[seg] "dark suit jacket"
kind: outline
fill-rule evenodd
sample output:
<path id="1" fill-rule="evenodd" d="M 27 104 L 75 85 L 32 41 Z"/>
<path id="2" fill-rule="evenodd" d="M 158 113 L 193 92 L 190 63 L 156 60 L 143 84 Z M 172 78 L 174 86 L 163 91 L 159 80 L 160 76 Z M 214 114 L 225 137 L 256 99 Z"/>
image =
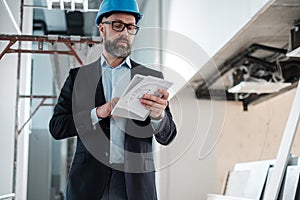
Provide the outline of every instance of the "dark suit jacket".
<path id="1" fill-rule="evenodd" d="M 61 91 L 57 104 L 54 109 L 54 113 L 49 124 L 49 128 L 52 135 L 55 139 L 62 139 L 77 136 L 77 143 L 76 150 L 68 178 L 67 195 L 67 200 L 100 200 L 103 193 L 110 173 L 111 167 L 109 163 L 109 146 L 110 124 L 109 117 L 102 120 L 95 126 L 92 125 L 90 114 L 91 110 L 106 103 L 104 95 L 101 74 L 100 59 L 91 64 L 70 70 L 69 75 Z M 173 120 L 168 106 L 165 111 L 165 117 L 162 122 L 159 131 L 154 132 L 149 117 L 144 121 L 139 121 L 127 119 L 125 133 L 125 159 L 124 164 L 126 188 L 129 200 L 152 200 L 157 199 L 155 183 L 155 170 L 152 153 L 152 141 L 153 135 L 160 144 L 167 145 L 173 140 L 176 134 L 176 127 Z M 131 78 L 136 74 L 150 75 L 162 78 L 162 73 L 145 67 L 131 61 L 132 66 L 131 73 Z"/>

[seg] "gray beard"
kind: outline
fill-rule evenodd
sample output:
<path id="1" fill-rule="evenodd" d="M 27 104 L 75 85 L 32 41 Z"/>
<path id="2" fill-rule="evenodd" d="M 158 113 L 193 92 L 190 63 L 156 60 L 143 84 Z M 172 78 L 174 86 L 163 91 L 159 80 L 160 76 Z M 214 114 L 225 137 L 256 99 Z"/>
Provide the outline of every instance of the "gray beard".
<path id="1" fill-rule="evenodd" d="M 107 52 L 116 57 L 120 58 L 124 58 L 130 55 L 131 51 L 131 44 L 130 46 L 129 41 L 123 38 L 118 38 L 113 41 L 107 40 L 106 41 L 105 39 L 104 46 Z M 118 45 L 118 42 L 121 40 L 126 40 L 126 46 L 120 45 Z"/>

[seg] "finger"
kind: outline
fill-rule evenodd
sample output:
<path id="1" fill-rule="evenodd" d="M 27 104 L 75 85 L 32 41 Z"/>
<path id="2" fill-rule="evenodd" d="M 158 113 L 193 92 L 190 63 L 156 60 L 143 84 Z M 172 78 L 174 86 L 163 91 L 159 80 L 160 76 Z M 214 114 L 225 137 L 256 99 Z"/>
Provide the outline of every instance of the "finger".
<path id="1" fill-rule="evenodd" d="M 153 108 L 161 109 L 165 109 L 166 105 L 164 104 L 159 104 L 155 102 L 148 100 L 145 99 L 141 99 L 140 101 L 142 104 L 143 105 L 148 108 L 152 108 L 155 109 Z"/>
<path id="2" fill-rule="evenodd" d="M 167 100 L 169 96 L 169 92 L 167 90 L 159 89 L 158 91 L 161 95 L 162 93 L 162 98 L 166 100 Z"/>
<path id="3" fill-rule="evenodd" d="M 112 108 L 111 103 L 109 106 L 108 104 L 105 108 L 105 114 L 108 116 L 112 115 L 111 114 Z"/>
<path id="4" fill-rule="evenodd" d="M 159 97 L 158 97 L 154 95 L 149 94 L 145 94 L 142 99 L 147 100 L 149 100 L 159 104 L 166 105 L 167 103 L 166 99 Z"/>
<path id="5" fill-rule="evenodd" d="M 120 97 L 116 97 L 112 99 L 112 101 L 117 102 L 119 101 Z"/>
<path id="6" fill-rule="evenodd" d="M 116 97 L 114 98 L 109 101 L 111 108 L 112 108 L 116 105 L 119 100 L 119 97 Z"/>
<path id="7" fill-rule="evenodd" d="M 161 109 L 165 109 L 167 106 L 167 100 L 166 102 L 161 104 L 159 103 L 148 100 L 142 99 L 141 102 L 143 104 L 149 108 L 150 107 L 152 107 Z"/>
<path id="8" fill-rule="evenodd" d="M 108 105 L 105 105 L 101 106 L 96 109 L 97 115 L 98 117 L 103 118 L 104 118 L 110 115 L 110 110 Z"/>
<path id="9" fill-rule="evenodd" d="M 155 106 L 153 105 L 151 106 L 147 104 L 141 104 L 150 110 L 152 112 L 160 112 L 164 110 L 165 109 L 161 106 Z"/>
<path id="10" fill-rule="evenodd" d="M 111 99 L 111 101 L 113 104 L 114 105 L 119 101 L 119 97 L 114 97 L 116 98 Z"/>

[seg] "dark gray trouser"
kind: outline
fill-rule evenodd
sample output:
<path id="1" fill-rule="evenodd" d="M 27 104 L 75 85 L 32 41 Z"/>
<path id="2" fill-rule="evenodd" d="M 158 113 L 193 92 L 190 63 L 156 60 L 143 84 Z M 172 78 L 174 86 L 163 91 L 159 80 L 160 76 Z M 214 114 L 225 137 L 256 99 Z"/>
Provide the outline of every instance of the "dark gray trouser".
<path id="1" fill-rule="evenodd" d="M 127 200 L 126 186 L 125 181 L 125 177 L 124 172 L 112 169 L 111 171 L 110 178 L 106 185 L 104 193 L 101 199 L 102 200 Z"/>

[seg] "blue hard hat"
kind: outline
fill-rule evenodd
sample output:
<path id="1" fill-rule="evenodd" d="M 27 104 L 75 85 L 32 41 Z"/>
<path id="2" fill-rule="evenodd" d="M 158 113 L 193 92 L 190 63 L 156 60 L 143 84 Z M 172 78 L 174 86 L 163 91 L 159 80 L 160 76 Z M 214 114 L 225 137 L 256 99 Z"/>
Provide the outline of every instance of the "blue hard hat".
<path id="1" fill-rule="evenodd" d="M 138 23 L 138 22 L 143 16 L 139 11 L 139 9 L 136 0 L 103 0 L 101 4 L 95 21 L 97 26 L 101 23 L 102 19 L 106 14 L 113 13 L 128 13 L 134 15 L 136 19 L 136 23 Z"/>

